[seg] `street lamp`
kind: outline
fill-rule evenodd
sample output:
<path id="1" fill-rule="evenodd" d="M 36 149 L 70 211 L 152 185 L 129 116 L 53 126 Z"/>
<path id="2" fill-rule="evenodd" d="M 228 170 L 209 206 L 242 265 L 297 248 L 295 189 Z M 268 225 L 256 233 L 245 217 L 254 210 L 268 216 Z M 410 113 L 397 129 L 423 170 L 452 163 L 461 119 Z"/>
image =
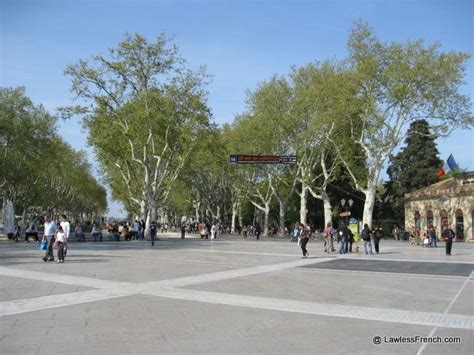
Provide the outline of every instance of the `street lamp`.
<path id="1" fill-rule="evenodd" d="M 350 214 L 350 210 L 354 202 L 352 199 L 349 199 L 347 202 L 346 199 L 342 198 L 341 201 L 341 206 L 345 209 L 345 213 L 344 211 L 343 216 L 346 216 L 346 226 L 348 223 L 348 218 Z"/>

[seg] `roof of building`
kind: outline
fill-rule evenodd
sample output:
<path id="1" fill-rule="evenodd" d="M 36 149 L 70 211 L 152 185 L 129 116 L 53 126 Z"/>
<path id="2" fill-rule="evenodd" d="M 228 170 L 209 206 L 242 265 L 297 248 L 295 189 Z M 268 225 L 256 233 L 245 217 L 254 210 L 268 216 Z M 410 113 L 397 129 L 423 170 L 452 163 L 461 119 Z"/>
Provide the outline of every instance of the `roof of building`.
<path id="1" fill-rule="evenodd" d="M 460 175 L 456 177 L 452 177 L 429 186 L 412 192 L 405 195 L 405 199 L 411 200 L 420 198 L 433 197 L 439 197 L 445 195 L 453 196 L 454 195 L 468 195 L 472 194 L 474 197 L 474 172 L 468 172 Z"/>

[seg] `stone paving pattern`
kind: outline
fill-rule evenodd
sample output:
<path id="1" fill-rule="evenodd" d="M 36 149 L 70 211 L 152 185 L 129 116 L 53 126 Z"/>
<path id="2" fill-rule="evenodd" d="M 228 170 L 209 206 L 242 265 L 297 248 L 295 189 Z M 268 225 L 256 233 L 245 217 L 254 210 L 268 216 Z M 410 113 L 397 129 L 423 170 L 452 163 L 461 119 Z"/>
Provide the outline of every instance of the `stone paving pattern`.
<path id="1" fill-rule="evenodd" d="M 322 241 L 310 241 L 308 248 L 311 258 L 303 259 L 297 244 L 281 239 L 245 240 L 227 235 L 214 241 L 189 237 L 183 240 L 172 234 L 166 234 L 152 248 L 149 241 L 70 243 L 65 264 L 41 262 L 42 253 L 35 243 L 16 243 L 0 240 L 0 354 L 308 354 L 474 354 L 474 291 L 474 244 L 454 243 L 452 257 L 445 256 L 443 243 L 432 249 L 411 246 L 402 241 L 381 241 L 381 254 L 370 256 L 363 254 L 324 254 Z M 461 337 L 461 344 L 373 344 L 373 337 L 417 336 Z"/>

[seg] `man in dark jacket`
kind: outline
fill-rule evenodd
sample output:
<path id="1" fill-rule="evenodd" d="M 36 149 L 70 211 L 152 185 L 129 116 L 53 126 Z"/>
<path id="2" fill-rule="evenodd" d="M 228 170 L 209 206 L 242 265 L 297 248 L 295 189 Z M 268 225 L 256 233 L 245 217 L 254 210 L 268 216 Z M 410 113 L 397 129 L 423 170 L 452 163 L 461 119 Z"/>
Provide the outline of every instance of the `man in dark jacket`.
<path id="1" fill-rule="evenodd" d="M 453 230 L 451 225 L 448 226 L 443 232 L 442 236 L 445 241 L 445 245 L 446 253 L 447 256 L 451 256 L 451 253 L 452 245 L 455 234 Z"/>
<path id="2" fill-rule="evenodd" d="M 383 232 L 382 228 L 378 227 L 375 227 L 373 233 L 373 239 L 375 251 L 378 255 L 379 251 L 379 245 L 380 239 L 384 238 L 383 237 Z"/>
<path id="3" fill-rule="evenodd" d="M 256 240 L 260 240 L 259 239 L 261 232 L 261 228 L 259 224 L 260 223 L 257 223 L 255 228 L 255 232 Z"/>
<path id="4" fill-rule="evenodd" d="M 364 224 L 364 227 L 362 231 L 361 232 L 361 237 L 364 242 L 364 247 L 366 255 L 367 254 L 373 254 L 372 250 L 371 241 L 371 234 L 372 232 L 369 227 L 368 224 Z"/>
<path id="5" fill-rule="evenodd" d="M 349 234 L 347 226 L 342 222 L 341 223 L 337 231 L 338 237 L 339 238 L 340 238 L 341 243 L 339 253 L 341 254 L 345 254 L 346 252 L 346 247 L 348 242 L 349 236 Z"/>
<path id="6" fill-rule="evenodd" d="M 151 241 L 151 245 L 154 246 L 154 244 L 157 232 L 158 227 L 155 221 L 152 221 L 150 225 L 150 231 Z"/>

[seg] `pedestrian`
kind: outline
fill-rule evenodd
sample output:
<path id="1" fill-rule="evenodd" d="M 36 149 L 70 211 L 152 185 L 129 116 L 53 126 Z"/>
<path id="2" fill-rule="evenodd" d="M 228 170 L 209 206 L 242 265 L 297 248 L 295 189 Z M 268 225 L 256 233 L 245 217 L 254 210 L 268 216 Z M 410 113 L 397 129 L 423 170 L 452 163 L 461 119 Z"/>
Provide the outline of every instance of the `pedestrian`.
<path id="1" fill-rule="evenodd" d="M 145 234 L 145 230 L 146 224 L 144 220 L 142 218 L 140 222 L 141 226 L 141 239 L 144 240 Z"/>
<path id="2" fill-rule="evenodd" d="M 256 240 L 260 240 L 259 239 L 261 232 L 261 228 L 259 223 L 256 223 L 255 229 L 254 231 L 256 238 Z"/>
<path id="3" fill-rule="evenodd" d="M 298 243 L 302 251 L 303 257 L 305 258 L 310 255 L 309 254 L 306 248 L 306 246 L 309 240 L 309 236 L 308 232 L 305 227 L 304 224 L 300 224 L 299 228 L 300 232 L 298 238 Z"/>
<path id="4" fill-rule="evenodd" d="M 383 232 L 382 228 L 378 227 L 377 227 L 375 228 L 374 229 L 373 236 L 375 252 L 378 254 L 379 252 L 379 245 L 380 239 L 384 238 L 383 237 Z"/>
<path id="5" fill-rule="evenodd" d="M 133 238 L 134 240 L 138 240 L 141 234 L 141 223 L 137 220 L 136 219 L 133 225 L 133 231 L 134 229 Z"/>
<path id="6" fill-rule="evenodd" d="M 47 250 L 43 258 L 41 259 L 45 262 L 50 261 L 54 261 L 53 245 L 55 242 L 56 226 L 55 222 L 50 219 L 49 215 L 45 215 L 44 218 L 44 234 L 43 239 L 47 241 L 48 243 Z"/>
<path id="7" fill-rule="evenodd" d="M 85 242 L 85 238 L 84 234 L 82 230 L 82 226 L 80 222 L 78 221 L 77 220 L 75 227 L 75 235 L 77 239 L 78 242 Z"/>
<path id="8" fill-rule="evenodd" d="M 67 220 L 67 216 L 64 214 L 63 213 L 60 217 L 60 225 L 62 228 L 65 236 L 64 247 L 64 258 L 67 254 L 68 248 L 68 242 L 70 235 L 71 226 L 69 221 Z"/>
<path id="9" fill-rule="evenodd" d="M 150 225 L 150 229 L 151 245 L 154 246 L 156 236 L 158 227 L 155 221 L 152 221 Z"/>
<path id="10" fill-rule="evenodd" d="M 364 227 L 362 231 L 361 232 L 361 237 L 364 242 L 364 247 L 366 255 L 371 254 L 373 254 L 372 250 L 371 241 L 371 234 L 372 232 L 369 227 L 368 224 L 364 224 Z"/>
<path id="11" fill-rule="evenodd" d="M 213 223 L 211 227 L 211 240 L 214 240 L 216 238 L 216 234 L 217 232 L 215 223 Z"/>
<path id="12" fill-rule="evenodd" d="M 352 247 L 354 240 L 354 235 L 350 228 L 347 227 L 348 236 L 348 240 L 346 244 L 345 251 L 347 253 L 352 253 Z"/>
<path id="13" fill-rule="evenodd" d="M 445 241 L 445 246 L 446 254 L 447 256 L 451 256 L 452 245 L 455 234 L 452 228 L 452 225 L 449 225 L 443 232 L 443 238 Z"/>
<path id="14" fill-rule="evenodd" d="M 436 232 L 433 226 L 434 225 L 430 225 L 428 229 L 428 230 L 427 234 L 430 242 L 430 247 L 438 248 L 437 247 L 437 239 Z"/>
<path id="15" fill-rule="evenodd" d="M 126 241 L 130 241 L 131 239 L 129 231 L 128 223 L 126 221 L 123 225 L 121 233 L 121 235 L 124 239 Z"/>
<path id="16" fill-rule="evenodd" d="M 339 252 L 340 254 L 344 254 L 346 253 L 347 243 L 348 245 L 349 234 L 347 226 L 343 223 L 345 222 L 341 222 L 337 232 L 338 236 L 338 238 L 340 238 L 341 243 Z"/>
<path id="17" fill-rule="evenodd" d="M 58 263 L 64 263 L 64 259 L 65 255 L 64 254 L 65 250 L 65 246 L 67 242 L 63 228 L 60 224 L 57 228 L 55 236 L 55 244 L 58 248 Z"/>
<path id="18" fill-rule="evenodd" d="M 325 246 L 324 252 L 328 253 L 336 251 L 335 250 L 333 240 L 333 235 L 335 232 L 331 222 L 328 222 L 326 227 L 323 233 L 324 241 L 324 248 Z"/>
<path id="19" fill-rule="evenodd" d="M 181 239 L 185 239 L 185 236 L 186 228 L 185 224 L 182 224 L 181 229 Z"/>

